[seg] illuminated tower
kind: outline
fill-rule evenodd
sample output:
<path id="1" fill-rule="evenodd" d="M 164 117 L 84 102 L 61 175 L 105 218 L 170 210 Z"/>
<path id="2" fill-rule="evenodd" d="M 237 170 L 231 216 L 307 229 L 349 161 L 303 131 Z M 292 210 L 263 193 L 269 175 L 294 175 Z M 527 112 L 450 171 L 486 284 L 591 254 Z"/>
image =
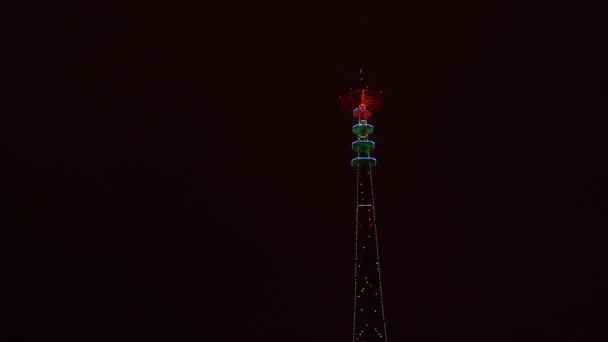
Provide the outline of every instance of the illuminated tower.
<path id="1" fill-rule="evenodd" d="M 376 165 L 376 159 L 370 155 L 376 144 L 369 138 L 375 129 L 368 121 L 374 111 L 380 108 L 384 101 L 381 92 L 365 89 L 350 91 L 341 97 L 341 103 L 344 108 L 352 111 L 357 123 L 351 129 L 358 139 L 351 144 L 357 156 L 351 161 L 351 166 L 356 170 L 356 183 L 355 247 L 354 305 L 353 324 L 353 342 L 387 342 L 386 325 L 385 320 L 378 243 L 374 198 L 373 177 L 372 171 Z"/>

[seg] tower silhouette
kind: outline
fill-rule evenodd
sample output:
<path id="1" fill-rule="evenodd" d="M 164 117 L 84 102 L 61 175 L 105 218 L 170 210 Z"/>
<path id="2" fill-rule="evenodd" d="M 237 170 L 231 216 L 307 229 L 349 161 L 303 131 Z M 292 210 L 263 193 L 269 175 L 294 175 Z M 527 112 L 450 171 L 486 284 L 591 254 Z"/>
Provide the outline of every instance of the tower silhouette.
<path id="1" fill-rule="evenodd" d="M 357 154 L 351 162 L 351 166 L 355 169 L 356 175 L 355 239 L 354 301 L 353 326 L 353 342 L 387 342 L 386 324 L 385 319 L 382 288 L 374 196 L 373 177 L 373 170 L 378 160 L 370 155 L 376 144 L 369 138 L 375 129 L 369 122 L 372 112 L 380 108 L 384 102 L 384 98 L 381 92 L 363 88 L 350 91 L 340 98 L 342 106 L 352 112 L 357 122 L 351 129 L 358 139 L 352 143 L 352 148 Z"/>

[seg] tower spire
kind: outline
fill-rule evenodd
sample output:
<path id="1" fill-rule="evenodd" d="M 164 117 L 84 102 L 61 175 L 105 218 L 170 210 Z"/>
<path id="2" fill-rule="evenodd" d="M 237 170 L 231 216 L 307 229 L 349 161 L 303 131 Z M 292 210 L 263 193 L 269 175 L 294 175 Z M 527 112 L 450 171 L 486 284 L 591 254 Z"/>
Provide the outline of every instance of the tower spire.
<path id="1" fill-rule="evenodd" d="M 364 87 L 364 81 L 363 72 L 363 68 L 360 68 L 360 89 L 363 89 Z"/>

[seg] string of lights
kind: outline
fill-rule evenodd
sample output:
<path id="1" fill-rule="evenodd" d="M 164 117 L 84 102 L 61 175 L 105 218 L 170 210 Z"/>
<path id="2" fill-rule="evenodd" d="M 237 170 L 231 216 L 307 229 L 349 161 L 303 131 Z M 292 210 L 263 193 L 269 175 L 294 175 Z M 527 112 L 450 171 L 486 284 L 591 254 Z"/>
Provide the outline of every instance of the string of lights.
<path id="1" fill-rule="evenodd" d="M 356 326 L 357 300 L 358 295 L 356 290 L 357 286 L 358 252 L 357 254 L 358 248 L 358 233 L 359 229 L 355 228 L 355 250 L 354 273 L 354 286 L 355 292 L 354 290 L 353 313 L 353 342 L 355 342 Z M 356 213 L 355 218 L 355 227 L 359 227 L 359 187 L 360 183 L 359 180 L 360 172 L 358 168 L 356 171 L 356 204 L 355 209 Z"/>
<path id="2" fill-rule="evenodd" d="M 378 278 L 380 299 L 380 303 L 382 316 L 383 324 L 385 335 L 385 341 L 387 341 L 387 334 L 385 314 L 384 307 L 383 295 L 382 282 L 379 251 L 378 242 L 378 235 L 377 222 L 374 231 L 375 235 L 376 249 L 376 256 L 377 262 L 376 260 Z M 373 179 L 372 170 L 370 167 L 369 171 L 370 175 L 370 185 L 371 193 L 372 209 L 373 221 L 376 222 L 375 204 L 375 200 L 373 184 Z"/>

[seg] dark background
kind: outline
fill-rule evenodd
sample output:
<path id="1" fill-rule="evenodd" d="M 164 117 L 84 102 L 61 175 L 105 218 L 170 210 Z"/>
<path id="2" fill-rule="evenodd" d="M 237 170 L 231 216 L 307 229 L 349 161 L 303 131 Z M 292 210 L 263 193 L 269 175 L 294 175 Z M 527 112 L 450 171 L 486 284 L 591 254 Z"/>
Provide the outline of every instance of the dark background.
<path id="1" fill-rule="evenodd" d="M 8 62 L 2 132 L 2 220 L 0 258 L 0 340 L 13 341 L 243 341 L 347 341 L 351 338 L 354 176 L 349 166 L 352 116 L 339 108 L 337 97 L 356 83 L 358 69 L 363 66 L 369 84 L 383 90 L 387 104 L 373 116 L 378 163 L 375 182 L 389 339 L 399 341 L 606 341 L 607 291 L 605 223 L 607 157 L 604 149 L 606 102 L 604 17 L 590 3 L 558 1 L 414 1 L 395 4 L 308 2 L 222 2 L 206 3 L 95 1 L 69 4 L 29 3 L 10 16 L 3 60 Z"/>

